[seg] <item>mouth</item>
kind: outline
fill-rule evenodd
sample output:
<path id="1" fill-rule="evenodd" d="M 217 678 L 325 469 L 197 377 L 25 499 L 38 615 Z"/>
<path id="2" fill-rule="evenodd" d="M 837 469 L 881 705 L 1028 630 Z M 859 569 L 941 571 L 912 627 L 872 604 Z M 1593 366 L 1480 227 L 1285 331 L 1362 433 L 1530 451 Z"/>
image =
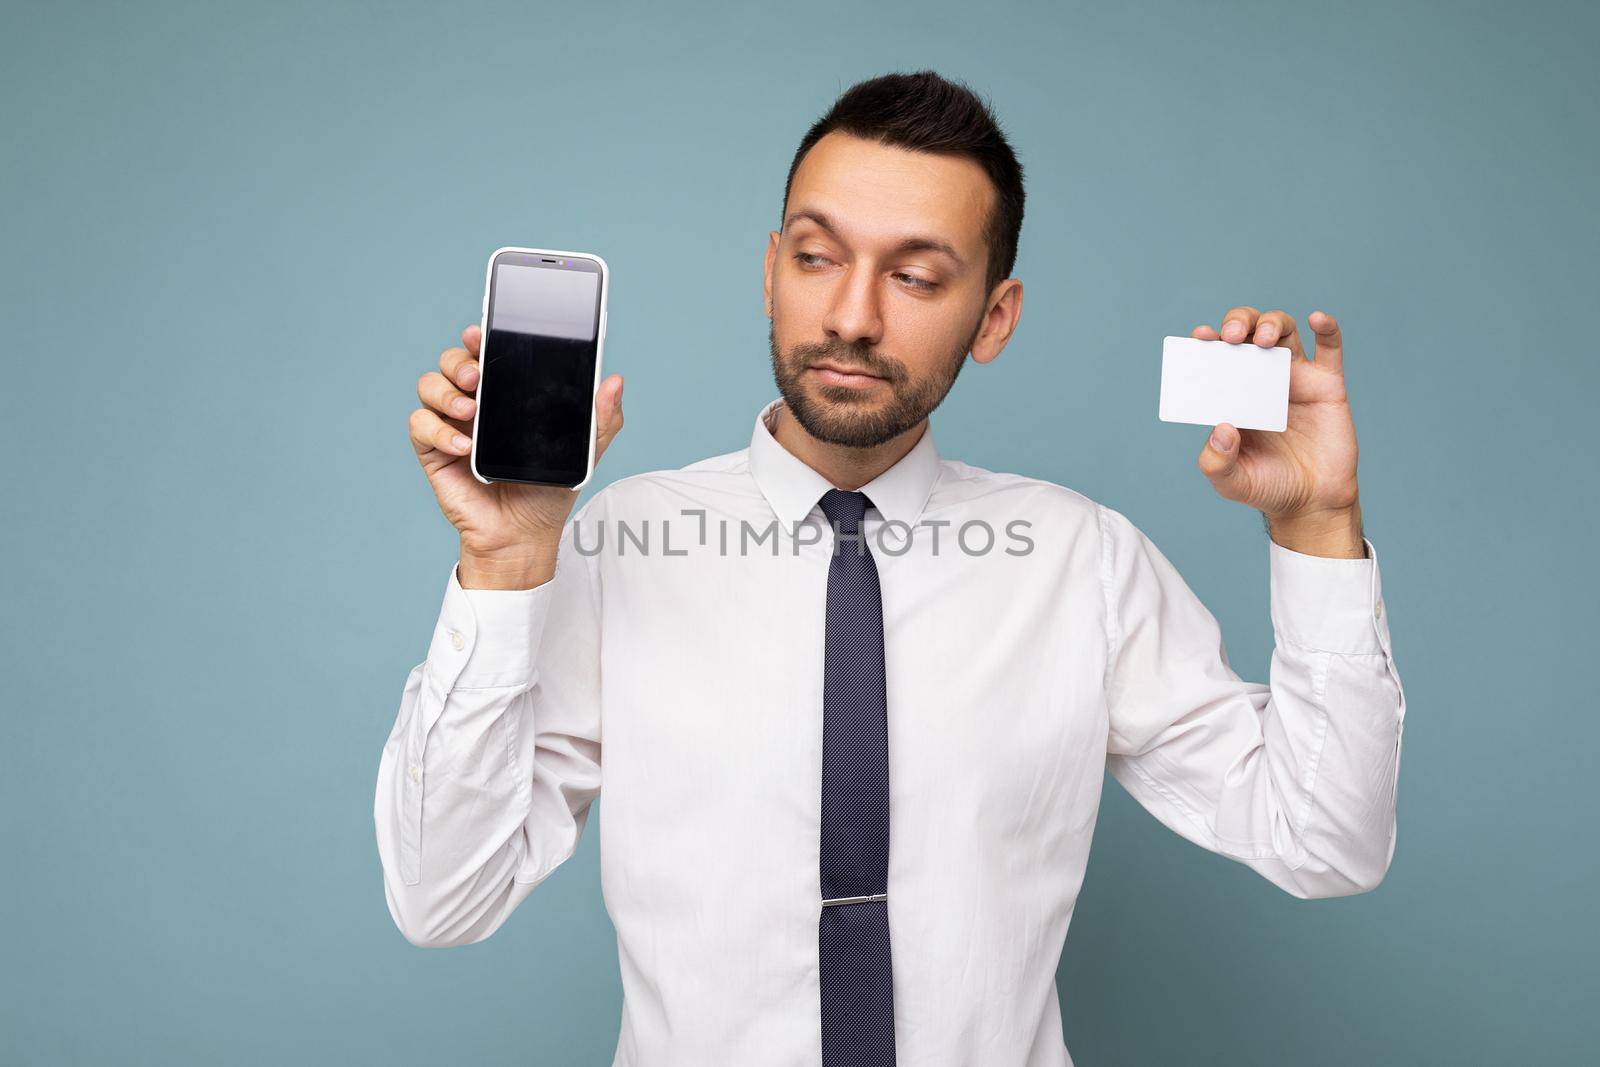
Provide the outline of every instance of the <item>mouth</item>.
<path id="1" fill-rule="evenodd" d="M 824 362 L 812 365 L 810 369 L 825 383 L 857 388 L 867 388 L 885 379 L 855 368 L 840 364 Z"/>

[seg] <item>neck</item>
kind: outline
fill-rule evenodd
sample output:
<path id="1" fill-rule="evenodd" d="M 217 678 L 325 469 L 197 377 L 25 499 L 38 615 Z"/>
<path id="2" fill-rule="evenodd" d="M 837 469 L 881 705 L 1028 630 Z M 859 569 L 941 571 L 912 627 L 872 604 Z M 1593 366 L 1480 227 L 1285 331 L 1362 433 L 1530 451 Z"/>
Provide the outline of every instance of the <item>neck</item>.
<path id="1" fill-rule="evenodd" d="M 929 422 L 926 417 L 902 433 L 878 445 L 860 448 L 833 444 L 819 440 L 808 433 L 794 418 L 785 403 L 779 403 L 774 412 L 775 423 L 769 424 L 769 430 L 780 445 L 820 474 L 836 488 L 847 491 L 855 491 L 898 462 L 918 443 Z"/>

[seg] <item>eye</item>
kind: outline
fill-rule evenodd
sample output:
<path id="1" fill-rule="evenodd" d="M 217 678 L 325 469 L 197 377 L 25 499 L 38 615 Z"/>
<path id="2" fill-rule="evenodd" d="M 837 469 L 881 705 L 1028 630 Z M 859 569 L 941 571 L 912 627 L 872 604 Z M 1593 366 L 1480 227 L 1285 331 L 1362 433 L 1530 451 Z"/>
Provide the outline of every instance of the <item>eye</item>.
<path id="1" fill-rule="evenodd" d="M 900 271 L 893 276 L 902 279 L 914 289 L 925 292 L 930 292 L 937 288 L 937 283 L 932 282 Z"/>
<path id="2" fill-rule="evenodd" d="M 905 272 L 897 272 L 892 276 L 915 291 L 922 292 L 932 292 L 938 288 L 938 284 L 915 276 Z M 794 253 L 792 258 L 803 267 L 810 269 L 818 268 L 827 265 L 830 261 L 822 255 L 802 251 Z"/>

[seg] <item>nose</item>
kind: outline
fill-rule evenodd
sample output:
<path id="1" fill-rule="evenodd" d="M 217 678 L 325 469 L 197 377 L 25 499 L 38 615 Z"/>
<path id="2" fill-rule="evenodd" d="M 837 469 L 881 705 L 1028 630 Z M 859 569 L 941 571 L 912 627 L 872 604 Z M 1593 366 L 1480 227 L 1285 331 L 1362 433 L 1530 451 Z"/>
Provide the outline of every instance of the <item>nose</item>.
<path id="1" fill-rule="evenodd" d="M 855 266 L 847 271 L 835 290 L 823 327 L 829 334 L 848 344 L 861 342 L 874 346 L 881 341 L 882 325 L 878 291 L 872 273 Z"/>

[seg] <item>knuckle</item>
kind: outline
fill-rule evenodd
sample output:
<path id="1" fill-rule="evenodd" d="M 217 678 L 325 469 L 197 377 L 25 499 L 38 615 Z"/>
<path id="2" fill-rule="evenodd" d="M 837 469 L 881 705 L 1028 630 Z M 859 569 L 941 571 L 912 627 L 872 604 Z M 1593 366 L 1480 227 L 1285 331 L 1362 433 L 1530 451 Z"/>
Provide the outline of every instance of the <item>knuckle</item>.
<path id="1" fill-rule="evenodd" d="M 429 395 L 430 403 L 437 411 L 446 412 L 455 396 L 459 395 L 447 379 L 441 377 L 431 384 Z"/>

